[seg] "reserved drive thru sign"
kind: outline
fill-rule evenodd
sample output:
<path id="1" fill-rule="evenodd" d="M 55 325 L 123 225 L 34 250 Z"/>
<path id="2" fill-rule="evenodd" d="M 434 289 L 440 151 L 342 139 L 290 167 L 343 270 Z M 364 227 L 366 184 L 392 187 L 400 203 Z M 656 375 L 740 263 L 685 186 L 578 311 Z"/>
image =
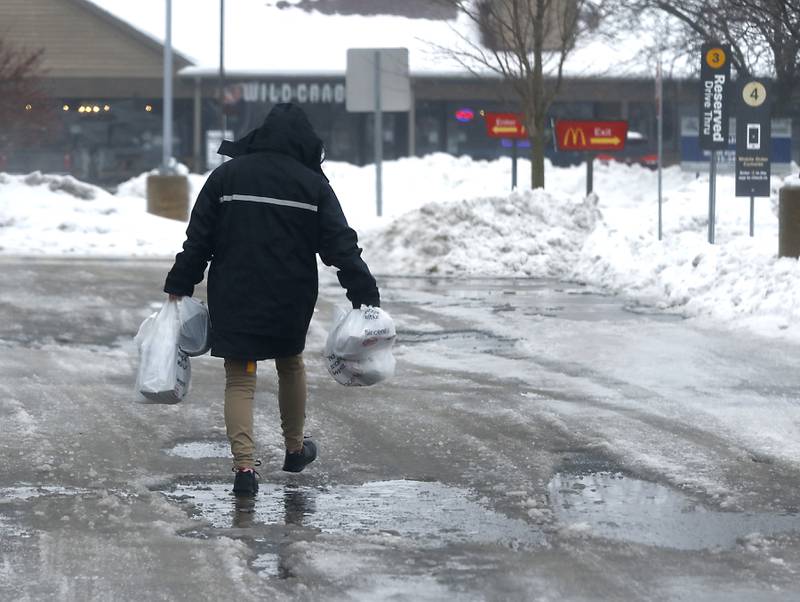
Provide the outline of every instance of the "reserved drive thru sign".
<path id="1" fill-rule="evenodd" d="M 730 46 L 724 45 L 706 44 L 702 46 L 701 77 L 702 92 L 700 114 L 700 148 L 707 150 L 724 150 L 728 144 L 730 101 L 729 97 L 730 77 Z"/>
<path id="2" fill-rule="evenodd" d="M 628 121 L 561 120 L 556 120 L 555 124 L 554 133 L 556 148 L 560 151 L 611 151 L 624 149 L 627 136 L 628 126 Z"/>

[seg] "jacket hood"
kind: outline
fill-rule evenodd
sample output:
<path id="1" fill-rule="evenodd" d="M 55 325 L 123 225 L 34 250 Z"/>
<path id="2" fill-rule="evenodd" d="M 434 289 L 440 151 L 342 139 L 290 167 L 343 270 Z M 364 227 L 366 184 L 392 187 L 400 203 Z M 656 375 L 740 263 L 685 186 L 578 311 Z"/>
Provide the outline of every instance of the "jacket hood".
<path id="1" fill-rule="evenodd" d="M 306 115 L 300 107 L 291 103 L 282 103 L 274 106 L 261 126 L 236 141 L 223 141 L 217 152 L 232 158 L 256 152 L 271 151 L 289 155 L 307 167 L 325 177 L 321 167 L 324 148 L 322 140 L 318 137 Z"/>

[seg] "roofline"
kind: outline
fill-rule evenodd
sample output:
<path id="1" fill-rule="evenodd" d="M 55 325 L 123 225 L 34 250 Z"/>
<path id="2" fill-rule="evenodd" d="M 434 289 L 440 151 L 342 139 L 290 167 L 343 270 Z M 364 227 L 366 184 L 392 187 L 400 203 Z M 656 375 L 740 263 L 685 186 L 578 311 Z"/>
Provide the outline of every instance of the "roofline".
<path id="1" fill-rule="evenodd" d="M 346 71 L 339 69 L 317 70 L 290 70 L 272 69 L 268 70 L 246 69 L 226 69 L 225 74 L 226 80 L 237 79 L 298 78 L 342 79 L 346 78 Z M 418 80 L 440 79 L 445 80 L 468 80 L 475 81 L 486 80 L 493 81 L 502 79 L 502 75 L 492 72 L 476 75 L 468 71 L 447 70 L 439 71 L 416 71 L 412 69 L 409 76 L 413 79 Z M 597 74 L 575 75 L 564 74 L 563 81 L 605 80 L 610 81 L 651 81 L 655 79 L 655 74 L 651 75 L 636 72 L 628 74 Z M 219 78 L 219 70 L 210 67 L 188 66 L 178 71 L 178 77 L 186 79 L 207 80 Z M 699 78 L 696 76 L 672 76 L 664 80 L 694 81 Z"/>
<path id="2" fill-rule="evenodd" d="M 163 42 L 122 20 L 89 0 L 69 0 L 69 1 L 92 13 L 116 28 L 159 53 L 163 53 L 164 49 Z M 193 61 L 181 53 L 175 50 L 173 45 L 173 56 L 177 63 L 176 68 L 181 69 L 194 65 Z"/>

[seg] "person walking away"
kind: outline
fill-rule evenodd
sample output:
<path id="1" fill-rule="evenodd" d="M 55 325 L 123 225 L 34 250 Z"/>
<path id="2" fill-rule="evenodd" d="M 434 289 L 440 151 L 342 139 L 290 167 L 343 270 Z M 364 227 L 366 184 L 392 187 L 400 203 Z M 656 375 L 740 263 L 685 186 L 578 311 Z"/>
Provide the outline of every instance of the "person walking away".
<path id="1" fill-rule="evenodd" d="M 209 262 L 208 301 L 212 327 L 211 356 L 224 358 L 226 379 L 224 416 L 235 469 L 234 494 L 254 495 L 258 490 L 253 433 L 253 408 L 258 360 L 274 359 L 278 374 L 278 398 L 285 448 L 284 471 L 300 472 L 317 457 L 317 445 L 304 435 L 307 388 L 302 352 L 318 294 L 317 253 L 326 265 L 338 268 L 337 277 L 353 307 L 381 305 L 377 284 L 361 255 L 355 231 L 349 227 L 339 202 L 321 167 L 325 148 L 301 108 L 289 103 L 275 105 L 261 126 L 236 142 L 224 141 L 218 152 L 233 158 L 211 172 L 192 211 L 183 246 L 167 276 L 163 290 L 173 299 L 193 295 L 195 285 L 201 282 Z"/>

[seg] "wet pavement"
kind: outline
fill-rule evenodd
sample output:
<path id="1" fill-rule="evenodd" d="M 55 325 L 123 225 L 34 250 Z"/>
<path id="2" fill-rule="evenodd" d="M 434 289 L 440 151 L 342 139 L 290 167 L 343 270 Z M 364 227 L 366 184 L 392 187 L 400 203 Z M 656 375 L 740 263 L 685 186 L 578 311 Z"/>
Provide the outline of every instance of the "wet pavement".
<path id="1" fill-rule="evenodd" d="M 777 412 L 774 429 L 799 428 L 793 400 L 800 378 L 791 368 L 794 349 L 784 350 L 785 360 L 766 353 L 774 344 L 690 323 L 679 316 L 572 284 L 525 280 L 380 278 L 384 305 L 398 323 L 398 375 L 389 383 L 362 389 L 340 387 L 324 371 L 321 349 L 335 306 L 347 304 L 333 277 L 325 274 L 306 352 L 309 380 L 308 430 L 320 444 L 320 459 L 301 475 L 282 473 L 274 367 L 261 362 L 255 419 L 262 486 L 255 500 L 234 497 L 220 401 L 223 387 L 221 361 L 208 357 L 192 359 L 193 386 L 189 398 L 177 406 L 139 405 L 133 386 L 136 358 L 131 339 L 139 324 L 161 301 L 160 286 L 168 264 L 156 261 L 57 260 L 0 258 L 4 278 L 0 307 L 0 599 L 117 600 L 169 599 L 425 600 L 800 600 L 800 470 L 793 450 L 752 426 L 759 413 Z"/>

